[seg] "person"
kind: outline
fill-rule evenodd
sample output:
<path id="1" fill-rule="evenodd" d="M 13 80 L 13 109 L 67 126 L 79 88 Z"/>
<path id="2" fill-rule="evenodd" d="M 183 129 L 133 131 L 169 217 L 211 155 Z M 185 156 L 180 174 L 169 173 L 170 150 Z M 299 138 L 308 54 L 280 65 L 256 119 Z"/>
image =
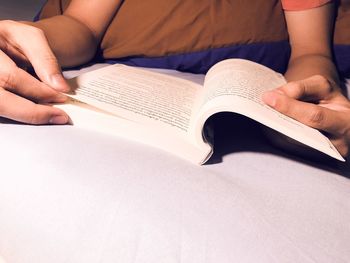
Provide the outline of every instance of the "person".
<path id="1" fill-rule="evenodd" d="M 64 102 L 66 98 L 61 92 L 67 92 L 69 88 L 62 75 L 60 67 L 69 67 L 83 64 L 91 60 L 95 56 L 96 51 L 110 24 L 124 1 L 119 0 L 93 0 L 89 1 L 79 0 L 71 0 L 64 13 L 35 23 L 29 22 L 0 21 L 0 61 L 1 65 L 0 74 L 0 116 L 29 124 L 66 124 L 69 120 L 68 115 L 61 110 L 45 105 L 49 102 Z M 263 101 L 269 106 L 305 124 L 325 132 L 343 156 L 348 156 L 350 143 L 350 101 L 341 93 L 339 78 L 333 61 L 331 48 L 332 40 L 334 5 L 331 0 L 309 1 L 294 1 L 282 0 L 285 10 L 285 15 L 291 47 L 291 54 L 286 74 L 287 84 L 264 94 Z M 26 72 L 25 68 L 30 65 L 34 68 L 38 79 Z"/>

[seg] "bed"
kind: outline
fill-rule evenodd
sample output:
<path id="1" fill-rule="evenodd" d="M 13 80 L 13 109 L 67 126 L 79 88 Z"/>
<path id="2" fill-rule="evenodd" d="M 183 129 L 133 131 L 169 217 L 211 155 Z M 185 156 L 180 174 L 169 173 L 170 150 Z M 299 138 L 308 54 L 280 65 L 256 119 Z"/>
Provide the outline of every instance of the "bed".
<path id="1" fill-rule="evenodd" d="M 148 262 L 197 262 L 350 262 L 350 164 L 327 160 L 321 163 L 295 156 L 272 147 L 261 133 L 257 123 L 234 115 L 222 115 L 217 120 L 219 125 L 217 130 L 216 153 L 207 165 L 196 166 L 157 149 L 120 138 L 79 129 L 71 126 L 32 126 L 3 122 L 0 127 L 1 146 L 0 151 L 0 260 L 8 263 L 115 262 L 131 263 Z M 71 76 L 82 73 L 80 71 L 71 71 L 64 74 Z"/>

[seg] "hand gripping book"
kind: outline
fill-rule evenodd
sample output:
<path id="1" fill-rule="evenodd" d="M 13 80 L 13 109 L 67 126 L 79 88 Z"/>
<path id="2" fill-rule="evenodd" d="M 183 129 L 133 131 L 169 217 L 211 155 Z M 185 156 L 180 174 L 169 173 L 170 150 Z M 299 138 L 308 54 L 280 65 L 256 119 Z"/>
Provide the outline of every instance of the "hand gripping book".
<path id="1" fill-rule="evenodd" d="M 83 74 L 70 80 L 74 95 L 70 95 L 72 99 L 67 104 L 55 105 L 66 111 L 72 119 L 73 125 L 79 127 L 119 136 L 159 148 L 198 164 L 203 164 L 209 159 L 213 152 L 213 143 L 206 122 L 212 115 L 221 112 L 231 112 L 240 114 L 252 119 L 293 139 L 339 160 L 345 161 L 329 140 L 323 134 L 272 109 L 263 103 L 261 99 L 263 92 L 276 88 L 287 82 L 282 75 L 264 66 L 247 60 L 237 59 L 229 59 L 220 62 L 213 66 L 204 77 L 196 75 L 177 72 L 167 74 L 145 69 L 116 64 Z"/>

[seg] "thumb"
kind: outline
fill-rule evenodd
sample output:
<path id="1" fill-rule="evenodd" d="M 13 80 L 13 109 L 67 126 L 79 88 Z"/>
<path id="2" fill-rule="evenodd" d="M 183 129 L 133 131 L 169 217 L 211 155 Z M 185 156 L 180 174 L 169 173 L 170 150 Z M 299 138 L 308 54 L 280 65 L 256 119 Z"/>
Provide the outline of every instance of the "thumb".
<path id="1" fill-rule="evenodd" d="M 68 92 L 70 89 L 62 74 L 61 69 L 55 56 L 51 49 L 46 37 L 43 31 L 37 28 L 31 26 L 25 25 L 18 23 L 10 23 L 7 29 L 12 31 L 11 36 L 19 50 L 21 50 L 27 58 L 33 67 L 35 72 L 41 81 L 42 81 L 49 86 L 59 91 Z"/>
<path id="2" fill-rule="evenodd" d="M 25 53 L 32 65 L 36 74 L 40 80 L 52 88 L 58 91 L 63 92 L 67 92 L 71 89 L 63 76 L 61 69 L 56 58 L 49 48 L 49 47 L 42 44 L 42 49 L 40 53 L 38 52 L 36 56 L 32 55 L 33 50 L 29 50 L 29 48 L 23 48 L 26 49 Z"/>
<path id="3" fill-rule="evenodd" d="M 45 80 L 38 75 L 40 79 L 54 89 L 58 91 L 64 92 L 68 92 L 70 89 L 70 88 L 60 71 L 50 71 L 52 72 L 48 72 L 47 77 L 48 75 L 47 80 Z"/>
<path id="4" fill-rule="evenodd" d="M 70 88 L 65 79 L 60 68 L 56 62 L 48 60 L 47 61 L 43 60 L 41 62 L 42 66 L 38 66 L 32 65 L 33 66 L 32 73 L 35 73 L 40 80 L 48 86 L 60 92 L 67 92 L 71 89 Z M 32 64 L 34 64 L 33 61 Z"/>
<path id="5" fill-rule="evenodd" d="M 316 75 L 302 80 L 294 81 L 290 82 L 276 89 L 277 91 L 295 99 L 300 99 L 306 101 L 316 101 L 324 99 L 329 95 L 333 88 L 330 81 L 324 77 L 320 75 Z"/>

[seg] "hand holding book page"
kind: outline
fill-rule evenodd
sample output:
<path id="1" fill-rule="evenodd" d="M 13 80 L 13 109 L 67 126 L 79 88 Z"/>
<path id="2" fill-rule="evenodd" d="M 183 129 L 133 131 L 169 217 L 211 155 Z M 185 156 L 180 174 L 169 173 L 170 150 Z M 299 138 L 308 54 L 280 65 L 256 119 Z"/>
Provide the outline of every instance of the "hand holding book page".
<path id="1" fill-rule="evenodd" d="M 203 135 L 203 131 L 206 120 L 215 113 L 226 111 L 242 114 L 255 120 L 292 138 L 338 159 L 343 160 L 340 155 L 327 138 L 317 131 L 293 120 L 275 111 L 267 106 L 260 100 L 264 91 L 278 87 L 286 83 L 283 76 L 265 67 L 250 61 L 235 59 L 229 59 L 214 65 L 205 78 L 204 85 L 185 79 L 181 75 L 171 76 L 150 71 L 121 65 L 114 65 L 84 74 L 72 80 L 71 84 L 75 90 L 74 101 L 69 104 L 60 105 L 71 117 L 74 123 L 79 126 L 125 137 L 158 147 L 197 163 L 203 163 L 211 156 L 212 148 Z"/>
<path id="2" fill-rule="evenodd" d="M 291 118 L 276 111 L 265 104 L 262 100 L 262 95 L 265 91 L 284 85 L 286 81 L 283 76 L 264 66 L 246 60 L 234 59 L 223 61 L 213 66 L 206 75 L 205 82 L 205 87 L 206 93 L 203 99 L 201 111 L 197 116 L 204 116 L 204 119 L 216 112 L 227 111 L 241 114 L 257 121 L 291 138 L 337 159 L 343 161 L 345 161 L 327 137 L 315 129 L 309 127 Z"/>

